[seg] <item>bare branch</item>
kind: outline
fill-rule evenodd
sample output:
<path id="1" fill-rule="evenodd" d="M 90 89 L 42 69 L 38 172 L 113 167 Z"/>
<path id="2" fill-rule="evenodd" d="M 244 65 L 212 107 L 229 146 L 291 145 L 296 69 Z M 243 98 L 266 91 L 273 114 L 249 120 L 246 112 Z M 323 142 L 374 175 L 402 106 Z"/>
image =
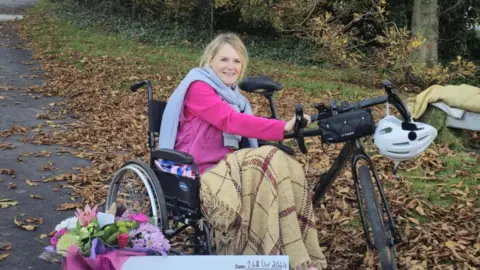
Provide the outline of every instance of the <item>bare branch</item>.
<path id="1" fill-rule="evenodd" d="M 351 21 L 344 26 L 343 29 L 348 29 L 353 23 L 358 21 L 365 17 L 371 16 L 375 14 L 371 12 L 366 12 L 368 13 L 361 14 L 356 18 Z"/>
<path id="2" fill-rule="evenodd" d="M 316 7 L 318 3 L 318 1 L 315 1 L 314 5 L 313 6 L 313 7 L 309 13 L 306 17 L 299 25 L 303 25 L 310 17 L 316 8 Z"/>
<path id="3" fill-rule="evenodd" d="M 465 1 L 463 0 L 458 0 L 457 3 L 450 7 L 445 10 L 438 15 L 441 16 L 446 13 L 457 7 L 463 2 Z"/>

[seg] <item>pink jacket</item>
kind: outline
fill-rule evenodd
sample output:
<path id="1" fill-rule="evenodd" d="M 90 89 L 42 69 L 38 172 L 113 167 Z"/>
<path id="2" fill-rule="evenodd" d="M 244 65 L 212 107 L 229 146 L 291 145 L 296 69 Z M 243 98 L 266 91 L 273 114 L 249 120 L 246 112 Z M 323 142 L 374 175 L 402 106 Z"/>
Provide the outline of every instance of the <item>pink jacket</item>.
<path id="1" fill-rule="evenodd" d="M 175 150 L 186 152 L 192 155 L 201 173 L 217 164 L 222 159 L 233 150 L 224 147 L 223 142 L 223 132 L 234 134 L 246 137 L 268 140 L 280 141 L 284 139 L 284 131 L 285 121 L 278 120 L 248 115 L 236 112 L 228 103 L 224 101 L 215 93 L 214 89 L 204 82 L 200 81 L 196 81 L 190 85 L 185 98 L 183 112 L 181 116 L 176 139 Z"/>

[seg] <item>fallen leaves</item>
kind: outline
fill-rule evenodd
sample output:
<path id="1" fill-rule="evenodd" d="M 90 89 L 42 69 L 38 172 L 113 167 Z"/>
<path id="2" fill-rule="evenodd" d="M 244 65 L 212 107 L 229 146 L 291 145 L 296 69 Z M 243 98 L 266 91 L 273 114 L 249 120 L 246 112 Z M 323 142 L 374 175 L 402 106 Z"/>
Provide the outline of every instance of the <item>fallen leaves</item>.
<path id="1" fill-rule="evenodd" d="M 8 187 L 8 189 L 15 189 L 16 188 L 16 184 L 12 182 L 9 182 Z"/>
<path id="2" fill-rule="evenodd" d="M 35 231 L 38 226 L 39 225 L 43 224 L 43 217 L 37 218 L 35 217 L 27 218 L 22 221 L 18 220 L 17 216 L 15 216 L 14 219 L 14 224 L 19 227 L 25 230 L 30 231 Z"/>
<path id="3" fill-rule="evenodd" d="M 17 160 L 18 162 L 22 162 L 25 160 L 21 158 L 24 157 L 50 157 L 52 153 L 44 150 L 40 150 L 42 151 L 36 153 L 34 152 L 24 153 L 20 153 L 18 157 L 17 156 Z"/>
<path id="4" fill-rule="evenodd" d="M 0 145 L 0 151 L 13 149 L 17 147 L 13 144 L 11 144 L 6 142 L 1 144 Z"/>
<path id="5" fill-rule="evenodd" d="M 417 225 L 420 225 L 420 223 L 418 219 L 410 217 L 406 218 L 413 223 Z"/>
<path id="6" fill-rule="evenodd" d="M 0 254 L 0 261 L 1 261 L 7 258 L 11 253 L 3 253 L 5 254 Z"/>
<path id="7" fill-rule="evenodd" d="M 12 246 L 10 243 L 0 243 L 0 251 L 7 251 L 11 250 Z"/>
<path id="8" fill-rule="evenodd" d="M 78 202 L 66 202 L 57 207 L 57 211 L 62 211 L 75 209 L 84 207 L 83 206 L 82 203 Z"/>
<path id="9" fill-rule="evenodd" d="M 16 125 L 14 126 L 8 130 L 1 132 L 0 133 L 0 139 L 2 139 L 8 137 L 12 135 L 19 134 L 24 134 L 27 132 L 27 128 Z"/>
<path id="10" fill-rule="evenodd" d="M 6 208 L 17 205 L 18 203 L 19 202 L 9 199 L 0 199 L 0 207 L 2 208 Z"/>
<path id="11" fill-rule="evenodd" d="M 28 156 L 33 157 L 50 157 L 52 153 L 44 150 L 39 151 L 41 152 L 34 152 L 20 153 L 19 156 L 23 156 L 24 157 Z"/>
<path id="12" fill-rule="evenodd" d="M 453 248 L 455 246 L 455 242 L 454 242 L 450 240 L 449 239 L 446 243 L 445 241 L 445 246 L 449 248 Z"/>
<path id="13" fill-rule="evenodd" d="M 20 61 L 20 63 L 27 65 L 33 65 L 36 63 L 33 61 Z"/>
<path id="14" fill-rule="evenodd" d="M 0 85 L 0 90 L 6 91 L 11 90 L 12 90 L 12 87 L 4 85 Z"/>
<path id="15" fill-rule="evenodd" d="M 38 114 L 35 116 L 37 119 L 48 120 L 54 120 L 59 119 L 61 115 L 57 113 L 48 113 L 46 114 Z"/>
<path id="16" fill-rule="evenodd" d="M 27 179 L 24 181 L 26 182 L 28 186 L 37 186 L 40 184 L 38 183 L 30 181 L 32 180 Z"/>
<path id="17" fill-rule="evenodd" d="M 425 216 L 425 213 L 422 207 L 421 206 L 417 206 L 415 209 L 420 215 Z"/>
<path id="18" fill-rule="evenodd" d="M 48 162 L 44 164 L 39 168 L 38 167 L 37 171 L 56 171 L 60 169 L 56 167 L 55 168 L 55 163 L 53 162 Z"/>
<path id="19" fill-rule="evenodd" d="M 39 199 L 44 200 L 44 199 L 41 195 L 37 194 L 29 194 L 30 198 L 37 199 Z"/>
<path id="20" fill-rule="evenodd" d="M 470 131 L 468 132 L 470 141 L 472 145 L 476 145 L 478 148 L 480 145 L 480 132 L 478 131 L 474 132 L 476 131 Z"/>
<path id="21" fill-rule="evenodd" d="M 70 180 L 75 181 L 77 178 L 77 176 L 72 173 L 65 173 L 54 177 L 48 178 L 43 180 L 43 182 L 49 182 Z"/>
<path id="22" fill-rule="evenodd" d="M 14 169 L 0 168 L 0 174 L 3 174 L 12 176 L 14 178 L 16 174 L 15 170 Z"/>

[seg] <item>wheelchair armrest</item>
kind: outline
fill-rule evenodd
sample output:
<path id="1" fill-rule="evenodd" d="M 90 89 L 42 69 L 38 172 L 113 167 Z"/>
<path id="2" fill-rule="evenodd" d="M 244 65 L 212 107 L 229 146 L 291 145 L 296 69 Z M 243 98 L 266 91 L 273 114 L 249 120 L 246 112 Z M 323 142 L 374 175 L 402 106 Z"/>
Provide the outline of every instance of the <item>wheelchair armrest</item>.
<path id="1" fill-rule="evenodd" d="M 158 149 L 160 150 L 156 150 L 151 153 L 152 157 L 152 158 L 169 160 L 175 162 L 185 164 L 193 164 L 194 161 L 192 156 L 190 154 L 183 152 L 170 149 Z"/>
<path id="2" fill-rule="evenodd" d="M 295 152 L 294 151 L 292 148 L 286 145 L 280 144 L 274 142 L 270 142 L 262 140 L 258 140 L 259 147 L 262 146 L 267 145 L 274 146 L 278 148 L 284 152 L 289 155 L 294 155 Z"/>

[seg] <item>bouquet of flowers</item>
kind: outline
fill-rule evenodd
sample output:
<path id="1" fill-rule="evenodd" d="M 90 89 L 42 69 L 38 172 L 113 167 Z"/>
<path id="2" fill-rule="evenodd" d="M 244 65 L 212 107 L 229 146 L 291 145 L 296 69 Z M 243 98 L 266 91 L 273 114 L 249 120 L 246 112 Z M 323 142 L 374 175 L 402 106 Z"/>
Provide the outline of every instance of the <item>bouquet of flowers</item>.
<path id="1" fill-rule="evenodd" d="M 65 219 L 55 227 L 55 231 L 50 239 L 50 245 L 45 250 L 61 255 L 67 261 L 79 260 L 89 259 L 92 262 L 98 259 L 102 256 L 114 252 L 123 251 L 122 255 L 129 254 L 132 256 L 150 254 L 166 256 L 170 248 L 170 243 L 164 236 L 159 228 L 152 224 L 146 215 L 142 213 L 135 213 L 126 211 L 120 216 L 116 216 L 116 208 L 114 204 L 110 210 L 106 213 L 97 212 L 98 206 L 92 208 L 88 205 L 83 209 L 77 209 L 75 216 Z M 113 267 L 109 269 L 117 269 Z M 76 264 L 72 262 L 69 264 Z"/>

